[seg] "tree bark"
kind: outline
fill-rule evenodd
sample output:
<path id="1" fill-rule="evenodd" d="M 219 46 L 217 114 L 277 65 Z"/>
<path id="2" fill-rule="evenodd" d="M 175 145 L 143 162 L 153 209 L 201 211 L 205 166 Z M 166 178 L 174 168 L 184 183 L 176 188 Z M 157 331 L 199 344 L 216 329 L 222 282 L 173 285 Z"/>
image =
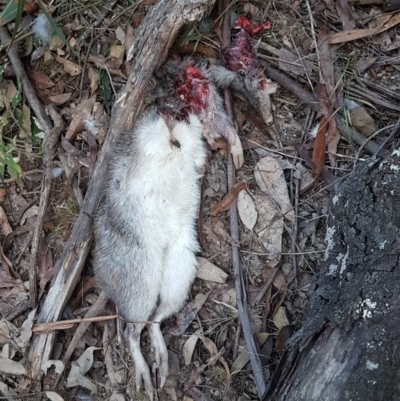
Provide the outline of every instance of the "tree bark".
<path id="1" fill-rule="evenodd" d="M 130 51 L 130 56 L 133 61 L 131 73 L 123 92 L 114 104 L 110 128 L 100 153 L 99 158 L 79 215 L 75 224 L 73 231 L 57 264 L 57 272 L 38 317 L 38 323 L 57 321 L 79 279 L 80 275 L 93 241 L 93 217 L 100 199 L 101 191 L 106 181 L 108 157 L 119 134 L 131 127 L 142 110 L 143 98 L 154 70 L 166 59 L 170 47 L 183 25 L 193 21 L 199 21 L 210 12 L 215 0 L 160 0 L 147 13 L 136 33 L 135 41 Z M 45 335 L 39 335 L 34 338 L 29 357 L 31 369 L 30 373 L 32 378 L 38 379 L 42 375 L 41 366 L 49 359 L 55 337 L 55 332 Z"/>
<path id="2" fill-rule="evenodd" d="M 331 212 L 328 220 L 326 253 L 319 277 L 311 293 L 302 328 L 289 341 L 289 345 L 281 361 L 265 399 L 277 401 L 351 401 L 400 400 L 400 358 L 399 345 L 400 319 L 400 210 L 399 206 L 400 190 L 400 150 L 396 150 L 385 160 L 371 159 L 359 165 L 332 200 Z"/>

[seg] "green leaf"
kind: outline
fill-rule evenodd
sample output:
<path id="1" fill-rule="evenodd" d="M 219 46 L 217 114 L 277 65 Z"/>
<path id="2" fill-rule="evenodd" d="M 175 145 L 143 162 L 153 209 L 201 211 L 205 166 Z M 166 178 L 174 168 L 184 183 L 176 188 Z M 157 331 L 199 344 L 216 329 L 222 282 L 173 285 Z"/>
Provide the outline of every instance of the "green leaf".
<path id="1" fill-rule="evenodd" d="M 3 179 L 4 177 L 6 167 L 9 175 L 13 178 L 19 183 L 21 180 L 20 178 L 22 170 L 18 163 L 19 157 L 14 157 L 13 154 L 18 152 L 16 148 L 12 143 L 6 145 L 2 142 L 0 142 L 0 175 Z"/>
<path id="2" fill-rule="evenodd" d="M 5 70 L 6 66 L 4 65 L 0 65 L 0 84 L 3 80 L 3 74 Z"/>
<path id="3" fill-rule="evenodd" d="M 14 108 L 20 104 L 22 99 L 22 86 L 21 81 L 18 77 L 17 84 L 17 92 L 15 96 L 13 97 L 12 102 L 12 107 Z"/>
<path id="4" fill-rule="evenodd" d="M 100 76 L 99 83 L 101 88 L 102 88 L 104 99 L 104 106 L 106 110 L 106 111 L 109 115 L 111 111 L 111 105 L 110 107 L 111 99 L 111 92 L 110 87 L 111 85 L 109 77 L 106 71 L 104 70 L 99 70 L 99 78 Z"/>
<path id="5" fill-rule="evenodd" d="M 16 119 L 17 117 L 18 125 L 21 126 L 22 126 L 23 118 L 23 113 L 19 108 L 15 108 L 14 111 Z"/>
<path id="6" fill-rule="evenodd" d="M 23 10 L 24 8 L 25 0 L 18 0 L 16 16 L 16 20 L 11 41 L 7 48 L 9 48 L 11 47 L 13 43 L 17 32 L 21 22 Z"/>
<path id="7" fill-rule="evenodd" d="M 13 1 L 15 0 L 9 0 L 9 1 L 3 10 L 0 14 L 0 26 L 3 26 L 8 23 L 12 21 L 16 18 L 18 5 Z"/>

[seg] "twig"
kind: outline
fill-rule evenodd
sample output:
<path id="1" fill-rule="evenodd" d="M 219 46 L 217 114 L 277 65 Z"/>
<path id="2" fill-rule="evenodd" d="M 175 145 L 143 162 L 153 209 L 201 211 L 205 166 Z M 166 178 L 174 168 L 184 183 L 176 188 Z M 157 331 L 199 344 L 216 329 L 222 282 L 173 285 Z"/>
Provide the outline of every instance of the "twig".
<path id="1" fill-rule="evenodd" d="M 397 121 L 397 122 L 393 128 L 392 132 L 390 134 L 383 142 L 380 146 L 379 150 L 378 151 L 375 155 L 375 156 L 380 154 L 379 153 L 390 140 L 394 138 L 398 131 L 399 130 L 400 118 Z"/>
<path id="2" fill-rule="evenodd" d="M 111 349 L 112 351 L 112 346 L 111 342 L 109 338 L 109 327 L 107 323 L 106 322 L 104 326 L 103 337 L 103 350 L 105 363 L 108 376 L 112 387 L 116 389 L 117 383 L 115 376 L 115 371 L 113 363 Z"/>
<path id="3" fill-rule="evenodd" d="M 300 179 L 295 178 L 295 183 L 294 206 L 294 221 L 292 225 L 291 246 L 292 255 L 293 271 L 296 283 L 298 285 L 298 269 L 296 249 L 297 247 L 298 225 L 298 214 L 299 192 L 299 185 Z"/>
<path id="4" fill-rule="evenodd" d="M 251 328 L 247 300 L 247 296 L 242 286 L 242 273 L 240 261 L 239 245 L 238 213 L 235 203 L 230 207 L 230 232 L 232 240 L 232 259 L 235 281 L 236 298 L 239 317 L 248 351 L 250 362 L 253 372 L 259 398 L 261 400 L 266 392 L 266 386 L 261 361 L 259 357 L 259 351 Z M 223 47 L 226 47 L 230 41 L 229 0 L 223 0 L 225 15 L 223 20 L 222 37 Z M 230 145 L 228 145 L 228 164 L 227 168 L 228 172 L 228 190 L 230 190 L 235 183 L 236 179 L 235 174 L 235 169 L 230 150 Z M 233 112 L 231 92 L 227 89 L 225 92 L 225 104 L 227 113 L 233 121 Z"/>
<path id="5" fill-rule="evenodd" d="M 37 96 L 36 92 L 33 87 L 25 71 L 21 61 L 18 54 L 17 48 L 14 44 L 9 50 L 8 55 L 16 76 L 20 79 L 22 84 L 23 90 L 28 102 L 46 135 L 49 134 L 52 129 L 53 128 L 49 118 L 46 114 L 44 109 Z M 0 27 L 0 39 L 3 45 L 3 46 L 7 47 L 11 40 L 11 38 L 6 28 L 4 27 Z"/>
<path id="6" fill-rule="evenodd" d="M 367 91 L 364 89 L 360 89 L 356 84 L 347 88 L 347 91 L 350 97 L 356 97 L 358 96 L 365 99 L 378 106 L 383 107 L 387 109 L 392 110 L 397 112 L 400 111 L 400 106 L 396 105 L 389 101 L 383 98 L 375 92 L 371 91 Z"/>
<path id="7" fill-rule="evenodd" d="M 311 107 L 317 112 L 321 112 L 319 102 L 315 96 L 302 88 L 299 84 L 287 76 L 266 64 L 263 63 L 268 76 L 268 77 L 277 82 L 286 89 Z M 375 142 L 371 140 L 367 141 L 363 135 L 346 124 L 341 116 L 337 112 L 335 116 L 335 121 L 339 130 L 346 138 L 346 133 L 352 141 L 359 145 L 364 145 L 365 150 L 374 155 L 379 149 L 379 145 Z"/>
<path id="8" fill-rule="evenodd" d="M 266 282 L 261 290 L 253 302 L 253 306 L 254 306 L 261 302 L 262 299 L 273 282 L 276 276 L 280 270 L 280 265 L 281 267 L 282 263 L 279 263 L 274 269 L 267 282 Z"/>
<path id="9" fill-rule="evenodd" d="M 52 161 L 55 154 L 56 147 L 60 135 L 64 125 L 61 117 L 51 105 L 48 109 L 50 115 L 54 122 L 54 128 L 44 137 L 43 146 L 44 157 L 43 158 L 43 167 L 42 190 L 40 198 L 39 208 L 33 233 L 29 271 L 29 283 L 30 299 L 33 308 L 37 303 L 37 270 L 36 265 L 39 246 L 39 241 L 42 230 L 45 217 L 50 197 L 52 185 Z"/>
<path id="10" fill-rule="evenodd" d="M 94 27 L 92 29 L 91 40 L 88 46 L 83 65 L 81 77 L 79 91 L 79 98 L 81 101 L 82 97 L 83 88 L 85 73 L 86 69 L 89 55 L 92 47 L 93 45 Z"/>
<path id="11" fill-rule="evenodd" d="M 384 131 L 393 128 L 392 134 L 395 132 L 399 124 L 400 118 L 397 123 L 398 124 L 393 124 L 382 128 L 376 131 L 367 138 L 365 144 L 361 145 L 356 154 L 353 166 L 353 170 L 355 169 L 357 162 L 358 161 L 362 151 L 366 144 L 371 140 L 376 137 Z M 386 143 L 388 141 L 384 141 L 384 142 L 380 147 L 375 154 L 376 156 Z M 391 136 L 391 134 L 388 138 L 388 140 Z"/>

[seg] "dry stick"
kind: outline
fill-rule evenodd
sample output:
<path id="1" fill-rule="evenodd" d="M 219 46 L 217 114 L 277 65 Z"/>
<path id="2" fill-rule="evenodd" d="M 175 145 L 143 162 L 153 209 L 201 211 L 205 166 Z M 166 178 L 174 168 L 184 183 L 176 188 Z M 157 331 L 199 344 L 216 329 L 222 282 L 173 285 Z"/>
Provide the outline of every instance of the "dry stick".
<path id="1" fill-rule="evenodd" d="M 106 182 L 108 158 L 119 135 L 131 127 L 142 110 L 143 98 L 154 70 L 166 59 L 169 49 L 182 26 L 187 23 L 201 20 L 211 9 L 215 0 L 192 0 L 184 2 L 176 0 L 160 0 L 148 12 L 137 31 L 133 54 L 133 63 L 130 76 L 122 94 L 113 107 L 113 113 L 109 131 L 103 145 L 80 212 L 70 237 L 57 264 L 57 271 L 38 318 L 38 323 L 44 323 L 58 320 L 79 279 L 80 275 L 93 241 L 93 216 L 99 202 L 102 188 Z M 37 379 L 41 376 L 41 365 L 50 358 L 56 333 L 37 335 L 33 340 L 29 354 L 31 366 L 30 376 Z"/>
<path id="2" fill-rule="evenodd" d="M 286 89 L 311 107 L 317 112 L 321 112 L 319 103 L 316 97 L 304 89 L 296 82 L 287 76 L 273 68 L 263 63 L 268 77 L 277 82 Z M 346 124 L 342 117 L 341 118 L 337 112 L 335 116 L 335 121 L 339 130 L 345 137 L 349 137 L 352 141 L 361 146 L 364 145 L 364 149 L 373 155 L 379 150 L 379 145 L 373 141 L 368 142 L 364 136 Z"/>
<path id="3" fill-rule="evenodd" d="M 13 45 L 8 52 L 8 56 L 12 65 L 14 71 L 16 75 L 21 81 L 24 95 L 25 95 L 30 106 L 34 112 L 41 126 L 45 133 L 45 135 L 49 133 L 53 127 L 50 120 L 46 114 L 44 109 L 37 96 L 36 92 L 31 84 L 29 79 L 25 71 L 21 61 L 19 57 L 16 45 Z M 0 27 L 0 39 L 3 46 L 7 47 L 11 40 L 11 38 L 6 28 L 4 27 Z"/>
<path id="4" fill-rule="evenodd" d="M 294 204 L 295 202 L 294 210 L 294 214 L 295 218 L 292 227 L 291 249 L 292 253 L 293 272 L 295 277 L 296 283 L 297 285 L 298 283 L 298 269 L 296 249 L 297 245 L 298 229 L 298 214 L 299 192 L 299 184 L 300 180 L 299 178 L 295 178 L 295 185 Z"/>
<path id="5" fill-rule="evenodd" d="M 350 96 L 357 97 L 357 96 L 365 99 L 378 106 L 383 107 L 390 110 L 396 111 L 400 111 L 400 106 L 396 105 L 389 101 L 379 96 L 380 95 L 371 91 L 367 91 L 357 85 L 352 85 L 346 90 Z"/>
<path id="6" fill-rule="evenodd" d="M 117 386 L 117 382 L 115 376 L 115 371 L 111 352 L 112 348 L 111 342 L 109 338 L 109 328 L 107 324 L 107 322 L 104 326 L 103 337 L 103 350 L 105 363 L 108 377 L 109 377 L 110 383 L 112 388 L 116 388 Z"/>
<path id="7" fill-rule="evenodd" d="M 24 93 L 40 124 L 45 132 L 43 145 L 44 157 L 43 161 L 44 169 L 42 184 L 42 191 L 40 199 L 39 209 L 32 240 L 31 255 L 29 269 L 29 295 L 30 293 L 29 305 L 22 305 L 21 310 L 36 307 L 37 301 L 37 271 L 36 266 L 39 244 L 39 240 L 50 196 L 52 180 L 52 160 L 54 155 L 55 147 L 62 129 L 63 125 L 62 119 L 52 107 L 49 111 L 55 123 L 54 129 L 45 112 L 27 75 L 18 54 L 16 46 L 14 45 L 9 50 L 8 55 L 16 75 L 21 81 Z M 0 27 L 0 38 L 4 47 L 10 43 L 11 39 L 10 35 L 5 27 Z"/>
<path id="8" fill-rule="evenodd" d="M 235 202 L 230 209 L 230 230 L 232 241 L 232 259 L 235 281 L 236 296 L 238 313 L 246 344 L 259 398 L 261 400 L 266 392 L 266 385 L 261 362 L 259 355 L 259 350 L 253 334 L 250 322 L 247 300 L 247 295 L 242 285 L 242 273 L 240 261 L 239 244 L 238 214 Z M 226 47 L 230 41 L 229 0 L 225 0 L 223 4 L 226 12 L 223 21 L 222 36 L 223 40 L 222 46 Z M 232 156 L 230 150 L 230 145 L 228 145 L 228 184 L 229 191 L 236 182 L 235 173 L 235 168 L 233 164 Z M 231 94 L 229 90 L 225 90 L 225 104 L 227 113 L 233 122 L 233 111 Z"/>
<path id="9" fill-rule="evenodd" d="M 37 271 L 36 267 L 40 236 L 41 236 L 44 221 L 51 194 L 52 182 L 52 161 L 56 151 L 56 147 L 59 137 L 64 126 L 63 120 L 53 107 L 49 105 L 48 110 L 50 115 L 54 122 L 54 128 L 44 137 L 43 146 L 44 157 L 43 158 L 43 167 L 42 190 L 40 200 L 38 213 L 33 232 L 31 251 L 30 270 L 29 269 L 30 274 L 29 278 L 31 302 L 33 307 L 36 306 L 37 300 Z"/>

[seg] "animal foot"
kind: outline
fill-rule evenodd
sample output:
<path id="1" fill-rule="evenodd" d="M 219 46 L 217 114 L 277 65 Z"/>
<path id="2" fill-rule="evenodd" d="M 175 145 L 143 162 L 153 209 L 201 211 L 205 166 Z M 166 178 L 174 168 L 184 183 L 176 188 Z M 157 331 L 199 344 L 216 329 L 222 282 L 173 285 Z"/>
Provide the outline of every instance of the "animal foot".
<path id="1" fill-rule="evenodd" d="M 151 401 L 153 401 L 154 391 L 154 387 L 152 383 L 151 377 L 148 365 L 145 362 L 143 358 L 143 363 L 135 363 L 135 373 L 136 389 L 137 393 L 140 389 L 142 380 L 143 380 L 146 393 L 147 393 Z"/>
<path id="2" fill-rule="evenodd" d="M 155 376 L 157 368 L 159 373 L 160 381 L 160 388 L 163 387 L 169 374 L 168 355 L 168 351 L 160 331 L 160 338 L 157 336 L 154 338 L 153 345 L 155 356 L 155 362 L 153 365 L 153 375 Z"/>

